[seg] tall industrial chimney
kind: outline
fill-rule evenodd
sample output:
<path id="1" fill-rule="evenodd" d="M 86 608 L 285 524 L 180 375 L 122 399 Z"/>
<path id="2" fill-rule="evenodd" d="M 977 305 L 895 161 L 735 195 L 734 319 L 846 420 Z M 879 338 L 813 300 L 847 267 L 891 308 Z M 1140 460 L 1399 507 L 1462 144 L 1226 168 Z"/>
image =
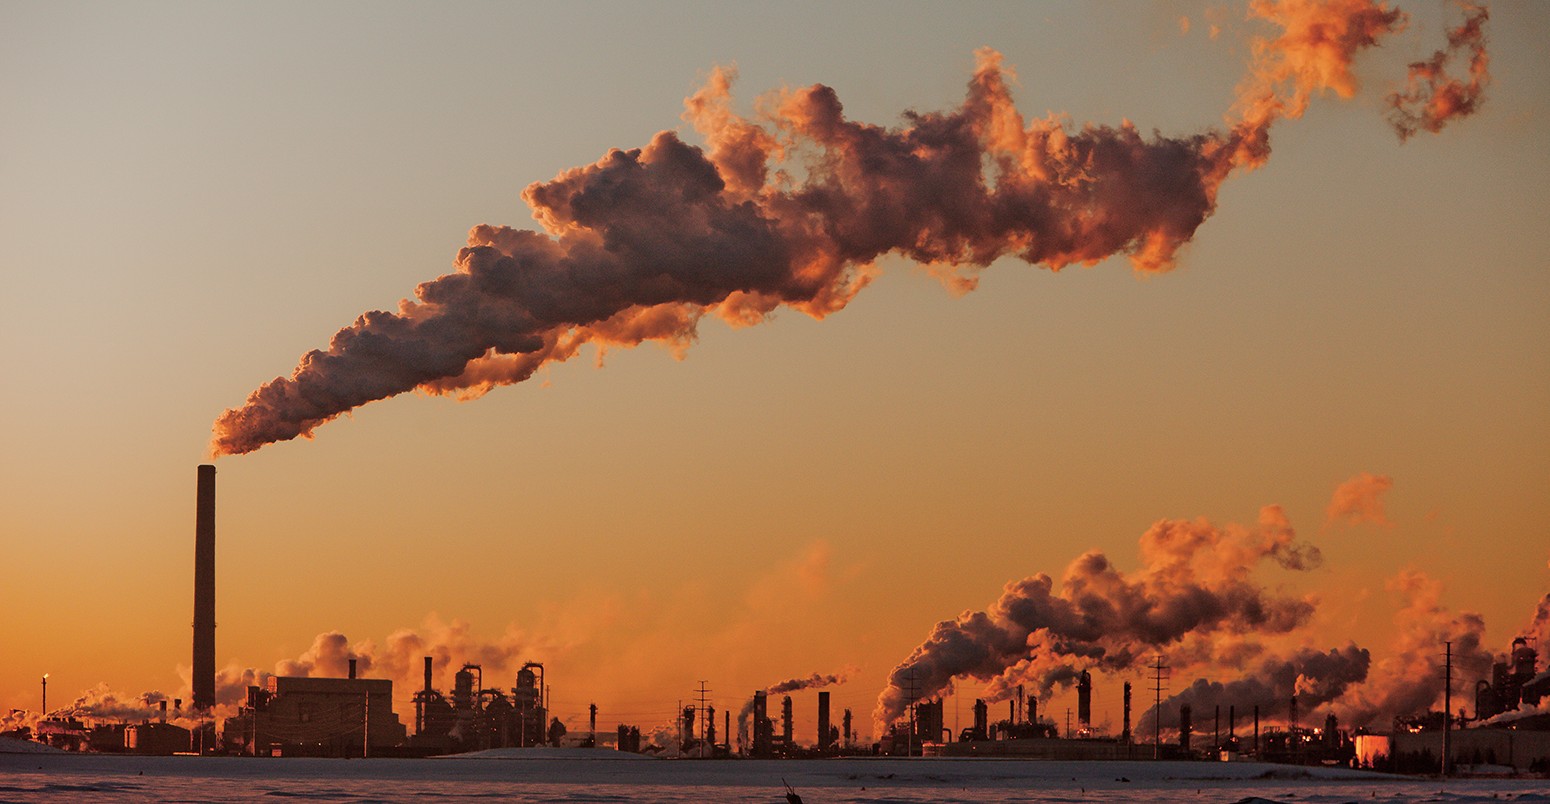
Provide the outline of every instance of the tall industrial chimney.
<path id="1" fill-rule="evenodd" d="M 1130 682 L 1126 681 L 1123 685 L 1123 722 L 1121 741 L 1128 744 L 1131 738 L 1131 719 L 1132 687 Z"/>
<path id="2" fill-rule="evenodd" d="M 215 702 L 215 466 L 206 464 L 197 466 L 195 566 L 193 637 L 192 705 L 197 710 L 209 710 Z"/>
<path id="3" fill-rule="evenodd" d="M 831 749 L 830 734 L 830 691 L 819 691 L 818 696 L 818 731 L 817 750 L 821 753 L 826 753 Z"/>
<path id="4" fill-rule="evenodd" d="M 1077 687 L 1078 693 L 1078 720 L 1081 728 L 1089 729 L 1091 725 L 1091 703 L 1092 685 L 1090 673 L 1084 669 L 1079 678 Z"/>

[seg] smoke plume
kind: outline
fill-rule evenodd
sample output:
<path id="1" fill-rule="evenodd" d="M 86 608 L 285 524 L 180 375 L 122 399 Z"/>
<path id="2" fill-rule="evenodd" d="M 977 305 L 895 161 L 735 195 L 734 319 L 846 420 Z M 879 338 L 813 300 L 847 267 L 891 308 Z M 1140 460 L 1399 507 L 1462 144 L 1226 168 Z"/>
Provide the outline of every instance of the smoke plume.
<path id="1" fill-rule="evenodd" d="M 1235 168 L 1255 168 L 1269 157 L 1269 129 L 1276 120 L 1301 116 L 1310 98 L 1329 89 L 1348 97 L 1357 89 L 1349 67 L 1356 54 L 1403 26 L 1402 14 L 1372 0 L 1256 0 L 1250 10 L 1281 33 L 1254 43 L 1252 64 L 1226 128 L 1183 137 L 1145 136 L 1130 123 L 1072 128 L 1059 115 L 1027 122 L 1013 104 L 999 53 L 982 49 L 963 105 L 945 112 L 904 114 L 904 125 L 890 129 L 848 120 L 833 89 L 820 85 L 777 93 L 763 104 L 757 122 L 731 111 L 731 71 L 719 70 L 686 103 L 685 117 L 707 145 L 699 148 L 664 130 L 642 148 L 611 151 L 597 162 L 528 186 L 522 195 L 544 231 L 477 225 L 456 258 L 455 271 L 423 284 L 394 311 L 369 311 L 335 334 L 327 349 L 306 353 L 292 374 L 266 383 L 215 421 L 212 453 L 248 453 L 274 441 L 311 436 L 317 427 L 358 406 L 412 390 L 468 398 L 526 379 L 545 364 L 568 360 L 584 345 L 634 346 L 650 339 L 681 350 L 695 339 L 699 321 L 708 314 L 736 325 L 754 324 L 782 305 L 819 318 L 842 309 L 871 280 L 876 259 L 892 252 L 922 262 L 958 290 L 973 289 L 977 270 L 1006 255 L 1054 269 L 1125 255 L 1138 272 L 1167 271 L 1215 207 L 1218 188 Z"/>
<path id="2" fill-rule="evenodd" d="M 782 694 L 798 690 L 819 688 L 846 683 L 846 672 L 834 674 L 822 674 L 815 672 L 808 676 L 790 679 L 782 681 L 765 688 L 764 692 L 769 695 Z M 737 715 L 738 734 L 746 739 L 748 733 L 748 721 L 754 710 L 754 698 L 749 698 L 744 704 Z"/>
<path id="3" fill-rule="evenodd" d="M 381 646 L 369 639 L 351 643 L 343 633 L 334 630 L 316 635 L 310 647 L 294 658 L 277 660 L 272 671 L 232 663 L 216 671 L 216 705 L 213 713 L 218 717 L 231 717 L 246 700 L 248 686 L 265 686 L 271 676 L 324 677 L 346 677 L 350 659 L 356 659 L 359 676 L 391 679 L 398 689 L 419 689 L 423 682 L 423 657 L 431 655 L 436 672 L 443 675 L 442 688 L 449 686 L 450 676 L 466 662 L 481 665 L 488 686 L 497 686 L 496 679 L 514 677 L 523 657 L 554 650 L 512 627 L 493 641 L 472 635 L 469 624 L 455 618 L 448 623 L 430 615 L 419 629 L 403 628 L 391 633 Z M 191 700 L 191 668 L 180 665 L 184 700 Z M 168 698 L 158 691 L 140 697 Z"/>
<path id="4" fill-rule="evenodd" d="M 1547 593 L 1539 602 L 1529 624 L 1524 630 L 1523 635 L 1536 650 L 1539 656 L 1546 659 L 1550 659 L 1550 593 Z"/>
<path id="5" fill-rule="evenodd" d="M 1326 511 L 1326 525 L 1341 521 L 1349 524 L 1370 523 L 1384 526 L 1391 524 L 1386 517 L 1384 496 L 1393 485 L 1392 477 L 1361 472 L 1338 486 L 1335 490 Z"/>
<path id="6" fill-rule="evenodd" d="M 1387 726 L 1394 716 L 1428 711 L 1441 704 L 1443 697 L 1444 642 L 1451 642 L 1455 679 L 1488 678 L 1493 656 L 1481 646 L 1485 626 L 1481 615 L 1471 612 L 1452 613 L 1441 604 L 1442 584 L 1418 571 L 1405 570 L 1388 582 L 1387 589 L 1400 595 L 1405 604 L 1394 617 L 1395 638 L 1386 655 L 1377 664 L 1366 682 L 1357 686 L 1335 703 L 1335 710 L 1341 721 L 1354 727 L 1373 725 Z"/>
<path id="7" fill-rule="evenodd" d="M 1452 119 L 1472 114 L 1484 98 L 1484 92 L 1490 81 L 1488 69 L 1489 57 L 1485 49 L 1484 25 L 1489 15 L 1486 7 L 1469 3 L 1461 3 L 1466 18 L 1459 26 L 1448 31 L 1446 48 L 1436 51 L 1430 59 L 1410 64 L 1406 88 L 1389 96 L 1390 119 L 1402 142 L 1420 131 L 1438 132 Z M 1467 77 L 1458 78 L 1449 73 L 1449 64 L 1459 57 L 1468 58 Z"/>
<path id="8" fill-rule="evenodd" d="M 967 611 L 955 619 L 939 622 L 924 642 L 893 670 L 874 710 L 875 733 L 880 734 L 914 702 L 948 692 L 955 677 L 991 680 L 990 698 L 1002 697 L 1019 683 L 1032 682 L 1045 697 L 1053 686 L 1070 684 L 1085 667 L 1120 670 L 1188 636 L 1286 633 L 1304 624 L 1314 611 L 1311 600 L 1274 594 L 1252 579 L 1254 568 L 1267 560 L 1289 570 L 1303 570 L 1318 566 L 1322 559 L 1316 547 L 1299 542 L 1279 506 L 1266 506 L 1256 527 L 1217 527 L 1205 520 L 1160 520 L 1140 537 L 1141 569 L 1128 576 L 1116 569 L 1102 552 L 1088 551 L 1069 565 L 1056 592 L 1053 579 L 1042 573 L 1008 584 L 999 599 L 984 611 Z"/>
<path id="9" fill-rule="evenodd" d="M 1239 713 L 1249 715 L 1258 706 L 1262 720 L 1284 722 L 1289 719 L 1290 696 L 1297 695 L 1300 717 L 1306 722 L 1314 718 L 1313 711 L 1341 697 L 1350 686 L 1366 680 L 1371 661 L 1368 651 L 1353 644 L 1326 652 L 1305 648 L 1289 656 L 1266 658 L 1245 677 L 1226 683 L 1198 679 L 1189 687 L 1145 712 L 1139 720 L 1137 733 L 1151 734 L 1160 717 L 1162 724 L 1176 728 L 1181 706 L 1190 705 L 1195 712 L 1208 712 L 1212 706 L 1236 706 Z"/>

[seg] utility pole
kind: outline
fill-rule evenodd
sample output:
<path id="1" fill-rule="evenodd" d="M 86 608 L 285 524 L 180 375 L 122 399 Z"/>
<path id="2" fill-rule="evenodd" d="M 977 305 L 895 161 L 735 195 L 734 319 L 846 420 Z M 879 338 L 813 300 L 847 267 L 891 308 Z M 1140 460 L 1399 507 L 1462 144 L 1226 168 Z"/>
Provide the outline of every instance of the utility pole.
<path id="1" fill-rule="evenodd" d="M 909 717 L 908 724 L 906 758 L 913 757 L 913 740 L 916 728 L 916 724 L 914 671 L 912 666 L 908 672 Z"/>
<path id="2" fill-rule="evenodd" d="M 1158 653 L 1152 668 L 1154 672 L 1154 759 L 1160 759 L 1160 730 L 1161 714 L 1160 709 L 1161 693 L 1165 688 L 1166 672 L 1170 668 L 1162 663 L 1162 656 Z"/>
<path id="3" fill-rule="evenodd" d="M 369 714 L 369 705 L 370 701 L 369 692 L 364 694 L 363 721 L 363 758 L 369 758 L 369 725 L 370 721 Z"/>
<path id="4" fill-rule="evenodd" d="M 699 709 L 697 720 L 700 725 L 699 755 L 703 760 L 706 740 L 705 736 L 708 730 L 706 727 L 705 722 L 708 717 L 706 707 L 709 690 L 705 686 L 707 682 L 701 679 L 698 693 Z"/>
<path id="5" fill-rule="evenodd" d="M 1445 660 L 1444 687 L 1445 703 L 1443 713 L 1443 754 L 1441 764 L 1441 773 L 1444 778 L 1448 777 L 1450 773 L 1451 755 L 1451 692 L 1452 682 L 1451 641 L 1445 641 Z"/>

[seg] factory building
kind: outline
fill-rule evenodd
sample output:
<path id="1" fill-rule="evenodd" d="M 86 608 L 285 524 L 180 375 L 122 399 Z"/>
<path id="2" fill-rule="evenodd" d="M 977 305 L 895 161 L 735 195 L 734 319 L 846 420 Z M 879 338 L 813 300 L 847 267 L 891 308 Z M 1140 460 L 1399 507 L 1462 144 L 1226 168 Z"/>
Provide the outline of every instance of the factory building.
<path id="1" fill-rule="evenodd" d="M 125 726 L 122 733 L 123 749 L 130 753 L 156 755 L 168 755 L 189 752 L 191 747 L 191 730 L 164 722 L 148 722 Z"/>
<path id="2" fill-rule="evenodd" d="M 565 728 L 557 719 L 549 719 L 543 664 L 526 662 L 516 674 L 515 685 L 508 693 L 497 687 L 483 687 L 482 666 L 471 663 L 463 665 L 455 674 L 453 689 L 449 698 L 434 688 L 432 658 L 425 657 L 423 688 L 415 693 L 415 733 L 408 743 L 417 754 L 456 753 L 496 748 L 558 745 Z"/>
<path id="3" fill-rule="evenodd" d="M 353 659 L 349 678 L 269 677 L 266 687 L 250 686 L 246 703 L 240 709 L 238 715 L 225 721 L 222 740 L 227 751 L 250 756 L 307 756 L 338 757 L 382 755 L 405 743 L 406 729 L 392 710 L 392 681 L 388 679 L 356 679 Z"/>
<path id="4" fill-rule="evenodd" d="M 1481 680 L 1476 685 L 1475 704 L 1476 720 L 1486 720 L 1521 707 L 1533 707 L 1550 694 L 1550 671 L 1536 675 L 1537 653 L 1523 637 L 1513 639 L 1507 660 L 1493 664 L 1491 681 Z"/>

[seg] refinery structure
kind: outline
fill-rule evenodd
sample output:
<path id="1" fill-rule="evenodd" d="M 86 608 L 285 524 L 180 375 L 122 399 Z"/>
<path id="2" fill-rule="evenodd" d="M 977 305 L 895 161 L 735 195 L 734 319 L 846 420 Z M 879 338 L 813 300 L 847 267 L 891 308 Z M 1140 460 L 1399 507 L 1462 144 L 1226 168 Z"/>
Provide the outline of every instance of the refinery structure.
<path id="1" fill-rule="evenodd" d="M 216 467 L 202 464 L 197 469 L 191 702 L 159 700 L 147 717 L 86 722 L 74 717 L 47 718 L 47 675 L 44 680 L 45 716 L 37 725 L 0 736 L 41 741 L 66 750 L 152 754 L 349 757 L 442 755 L 486 750 L 568 745 L 692 758 L 784 759 L 882 755 L 902 756 L 1005 757 L 1058 760 L 1241 760 L 1362 767 L 1411 773 L 1449 773 L 1453 768 L 1486 766 L 1550 774 L 1550 668 L 1528 640 L 1517 637 L 1486 679 L 1462 678 L 1448 665 L 1444 709 L 1394 719 L 1391 730 L 1344 729 L 1333 714 L 1304 725 L 1295 693 L 1273 708 L 1220 696 L 1220 701 L 1183 703 L 1138 735 L 1132 731 L 1133 685 L 1127 681 L 1117 688 L 1122 714 L 1118 727 L 1094 727 L 1094 678 L 1084 669 L 1074 679 L 1076 710 L 1041 711 L 1039 698 L 1018 687 L 1000 703 L 975 700 L 969 725 L 949 728 L 942 698 L 915 700 L 883 734 L 863 741 L 848 707 L 835 716 L 828 689 L 816 692 L 816 727 L 810 736 L 796 732 L 795 700 L 787 693 L 775 707 L 771 695 L 819 683 L 753 690 L 734 723 L 729 709 L 718 714 L 702 691 L 698 705 L 681 706 L 669 729 L 658 728 L 644 740 L 640 724 L 617 724 L 598 733 L 598 706 L 588 706 L 586 728 L 573 735 L 553 711 L 543 663 L 528 661 L 509 679 L 486 678 L 479 663 L 457 666 L 449 691 L 434 688 L 434 657 L 423 656 L 423 683 L 412 695 L 413 712 L 395 713 L 392 679 L 360 677 L 352 657 L 346 677 L 273 676 L 247 688 L 234 713 L 216 721 L 215 621 Z M 1160 658 L 1151 691 L 1159 705 L 1164 684 Z"/>

